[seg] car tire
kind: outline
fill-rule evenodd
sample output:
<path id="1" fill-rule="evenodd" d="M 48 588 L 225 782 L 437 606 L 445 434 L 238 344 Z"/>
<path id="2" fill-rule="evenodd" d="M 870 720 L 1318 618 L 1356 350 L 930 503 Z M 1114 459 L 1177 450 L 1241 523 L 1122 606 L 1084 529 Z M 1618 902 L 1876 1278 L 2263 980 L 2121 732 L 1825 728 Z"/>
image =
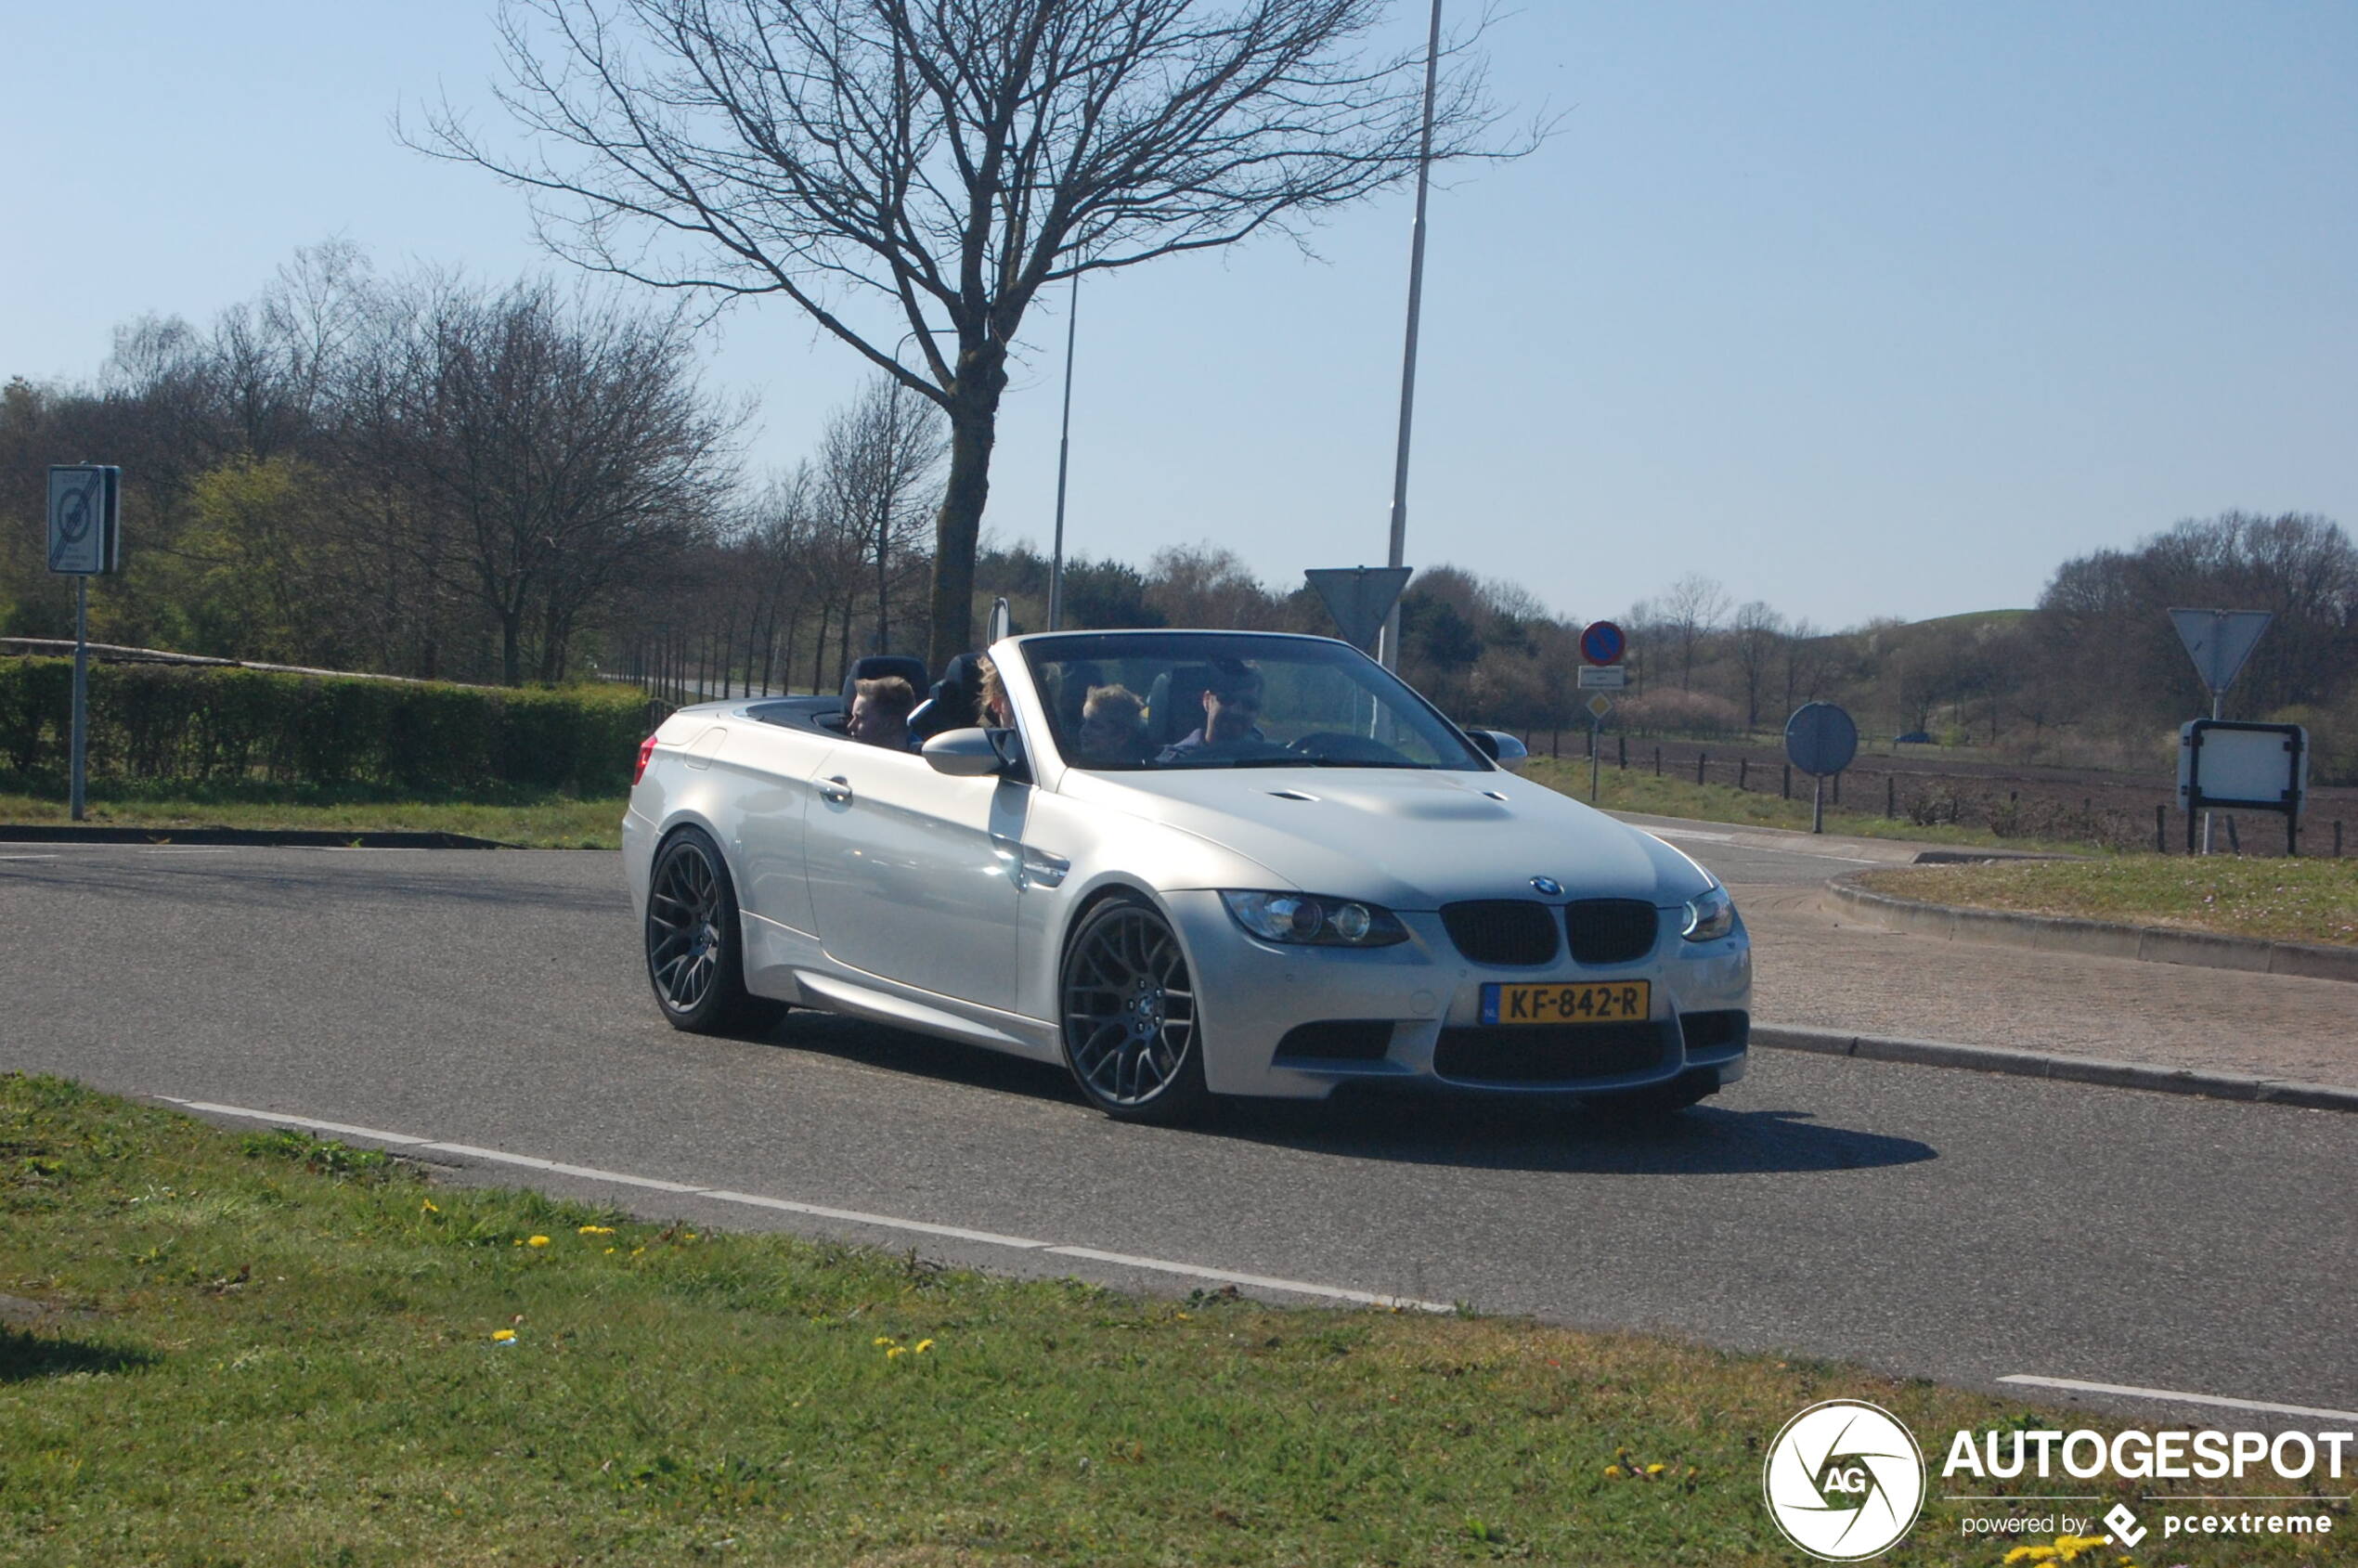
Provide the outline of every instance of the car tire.
<path id="1" fill-rule="evenodd" d="M 1202 1068 L 1203 1046 L 1189 972 L 1176 936 L 1160 911 L 1142 896 L 1115 895 L 1092 907 L 1073 930 L 1060 968 L 1058 991 L 1065 1060 L 1085 1099 L 1115 1120 L 1170 1125 L 1198 1119 L 1211 1104 Z"/>
<path id="2" fill-rule="evenodd" d="M 663 1016 L 673 1028 L 691 1033 L 708 1034 L 757 1031 L 773 1025 L 788 1010 L 785 1004 L 750 994 L 744 985 L 742 919 L 725 859 L 710 836 L 698 828 L 678 829 L 663 843 L 653 863 L 643 933 L 648 976 Z"/>

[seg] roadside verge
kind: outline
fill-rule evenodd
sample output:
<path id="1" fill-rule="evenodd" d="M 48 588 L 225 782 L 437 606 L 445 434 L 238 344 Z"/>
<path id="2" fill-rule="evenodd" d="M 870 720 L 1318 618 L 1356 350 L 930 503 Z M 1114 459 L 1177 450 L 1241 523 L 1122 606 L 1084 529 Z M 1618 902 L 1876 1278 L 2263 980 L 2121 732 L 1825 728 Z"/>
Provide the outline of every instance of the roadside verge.
<path id="1" fill-rule="evenodd" d="M 188 845 L 387 849 L 493 849 L 510 847 L 496 840 L 441 831 L 275 829 L 247 829 L 222 827 L 154 827 L 49 824 L 0 824 L 0 843 Z"/>
<path id="2" fill-rule="evenodd" d="M 2358 950 L 2109 922 L 2076 917 L 2028 914 L 1937 903 L 1875 891 L 1858 884 L 1868 872 L 1854 872 L 1833 877 L 1826 886 L 1833 898 L 1849 912 L 1885 929 L 1965 940 L 2125 959 L 2358 983 Z"/>
<path id="3" fill-rule="evenodd" d="M 1904 1064 L 1980 1071 L 2311 1109 L 2358 1113 L 2358 1089 L 2092 1057 L 1825 1030 L 1755 1024 L 1749 1038 L 1757 1046 Z"/>

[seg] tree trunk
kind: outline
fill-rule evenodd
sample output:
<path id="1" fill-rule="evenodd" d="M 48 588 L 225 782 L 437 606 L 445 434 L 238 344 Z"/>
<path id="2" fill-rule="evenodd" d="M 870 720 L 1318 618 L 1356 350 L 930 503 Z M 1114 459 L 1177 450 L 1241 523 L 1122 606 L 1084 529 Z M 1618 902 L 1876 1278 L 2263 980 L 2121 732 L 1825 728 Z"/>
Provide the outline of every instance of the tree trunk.
<path id="1" fill-rule="evenodd" d="M 955 402 L 950 410 L 952 430 L 950 471 L 937 521 L 927 665 L 938 671 L 953 656 L 973 650 L 972 602 L 977 547 L 989 486 L 988 466 L 995 437 L 995 412 L 1006 375 L 1002 365 L 992 365 L 985 374 L 971 365 L 961 365 L 962 373 L 974 373 L 983 385 Z"/>
<path id="2" fill-rule="evenodd" d="M 502 641 L 502 662 L 503 684 L 512 688 L 523 685 L 521 667 L 521 612 L 502 610 L 499 615 Z"/>
<path id="3" fill-rule="evenodd" d="M 827 648 L 828 634 L 832 620 L 832 600 L 822 602 L 822 614 L 815 641 L 810 689 L 814 694 L 823 692 L 824 657 Z"/>

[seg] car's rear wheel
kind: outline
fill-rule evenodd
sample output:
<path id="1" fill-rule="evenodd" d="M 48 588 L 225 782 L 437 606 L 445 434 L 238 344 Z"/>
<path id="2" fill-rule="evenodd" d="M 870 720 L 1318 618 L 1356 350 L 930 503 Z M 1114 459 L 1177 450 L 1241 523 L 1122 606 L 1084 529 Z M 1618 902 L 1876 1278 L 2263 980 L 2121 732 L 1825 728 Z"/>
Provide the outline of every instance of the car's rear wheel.
<path id="1" fill-rule="evenodd" d="M 664 1015 L 674 1029 L 700 1034 L 761 1030 L 776 1022 L 787 1010 L 785 1004 L 750 994 L 744 985 L 742 924 L 732 881 L 718 846 L 700 829 L 682 828 L 665 840 L 652 869 L 644 933 L 648 976 Z"/>
<path id="2" fill-rule="evenodd" d="M 1081 1091 L 1095 1108 L 1115 1119 L 1169 1124 L 1199 1115 L 1210 1103 L 1202 1065 L 1202 1043 L 1191 978 L 1177 938 L 1160 912 L 1141 898 L 1116 895 L 1085 914 L 1068 946 L 1060 978 L 1065 1056 Z"/>

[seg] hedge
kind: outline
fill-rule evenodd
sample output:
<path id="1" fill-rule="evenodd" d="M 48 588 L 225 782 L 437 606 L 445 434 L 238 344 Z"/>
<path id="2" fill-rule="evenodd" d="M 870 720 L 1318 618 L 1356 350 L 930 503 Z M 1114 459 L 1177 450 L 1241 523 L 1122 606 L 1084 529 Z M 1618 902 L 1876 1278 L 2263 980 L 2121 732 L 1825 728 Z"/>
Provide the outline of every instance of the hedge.
<path id="1" fill-rule="evenodd" d="M 90 778 L 206 781 L 261 779 L 283 784 L 376 785 L 425 795 L 461 793 L 493 785 L 525 785 L 595 797 L 627 790 L 638 743 L 650 726 L 647 698 L 630 686 L 512 690 L 208 667 L 95 662 L 89 671 L 90 710 L 87 765 Z M 58 658 L 0 657 L 0 766 L 19 774 L 62 774 L 70 765 L 71 661 Z"/>

